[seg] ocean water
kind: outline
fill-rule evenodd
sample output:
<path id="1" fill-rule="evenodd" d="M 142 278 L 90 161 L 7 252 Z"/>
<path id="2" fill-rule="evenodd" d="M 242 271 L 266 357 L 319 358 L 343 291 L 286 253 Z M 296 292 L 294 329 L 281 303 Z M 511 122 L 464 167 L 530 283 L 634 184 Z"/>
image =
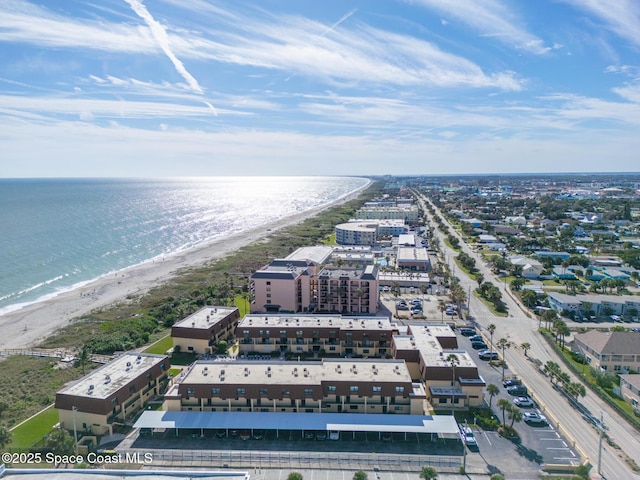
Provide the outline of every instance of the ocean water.
<path id="1" fill-rule="evenodd" d="M 138 264 L 188 249 L 329 203 L 352 192 L 366 184 L 367 179 L 337 177 L 210 177 L 203 178 L 147 179 L 0 179 L 0 314 L 81 286 L 96 278 Z"/>

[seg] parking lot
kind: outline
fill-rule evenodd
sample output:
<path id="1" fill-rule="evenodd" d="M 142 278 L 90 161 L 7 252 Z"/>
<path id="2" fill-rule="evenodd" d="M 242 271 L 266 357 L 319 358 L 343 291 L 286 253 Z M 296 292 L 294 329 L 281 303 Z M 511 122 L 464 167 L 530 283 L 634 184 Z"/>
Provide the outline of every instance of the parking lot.
<path id="1" fill-rule="evenodd" d="M 539 465 L 545 463 L 578 465 L 581 460 L 572 446 L 570 441 L 560 435 L 555 426 L 549 423 L 539 424 L 526 423 L 524 421 L 514 425 L 520 435 L 520 445 L 501 438 L 496 432 L 480 432 L 476 433 L 480 450 L 482 453 L 482 445 L 480 440 L 484 438 L 489 450 L 483 454 L 493 461 L 500 462 L 506 448 L 514 451 L 522 458 Z M 476 361 L 480 374 L 488 384 L 492 383 L 499 386 L 500 392 L 492 401 L 494 413 L 501 421 L 501 412 L 495 405 L 500 398 L 505 398 L 512 402 L 515 397 L 508 394 L 502 383 L 502 368 L 490 365 L 487 361 L 480 360 L 476 351 L 472 349 L 468 338 L 458 334 L 458 342 L 460 347 L 469 351 Z M 533 408 L 522 408 L 522 413 L 531 412 L 542 413 L 535 404 Z M 502 444 L 507 441 L 497 452 L 493 446 L 495 442 Z M 504 376 L 510 377 L 508 367 Z M 490 339 L 486 339 L 488 344 Z"/>

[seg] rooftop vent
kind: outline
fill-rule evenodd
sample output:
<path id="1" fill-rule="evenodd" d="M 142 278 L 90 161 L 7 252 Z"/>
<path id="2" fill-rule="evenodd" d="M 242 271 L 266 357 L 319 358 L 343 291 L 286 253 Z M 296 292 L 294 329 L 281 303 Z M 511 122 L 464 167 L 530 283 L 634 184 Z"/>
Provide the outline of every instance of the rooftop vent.
<path id="1" fill-rule="evenodd" d="M 105 375 L 104 383 L 106 384 L 110 383 L 111 379 L 109 375 Z"/>
<path id="2" fill-rule="evenodd" d="M 91 394 L 92 394 L 94 389 L 94 385 L 92 384 L 90 385 L 89 385 L 88 389 L 88 393 Z"/>

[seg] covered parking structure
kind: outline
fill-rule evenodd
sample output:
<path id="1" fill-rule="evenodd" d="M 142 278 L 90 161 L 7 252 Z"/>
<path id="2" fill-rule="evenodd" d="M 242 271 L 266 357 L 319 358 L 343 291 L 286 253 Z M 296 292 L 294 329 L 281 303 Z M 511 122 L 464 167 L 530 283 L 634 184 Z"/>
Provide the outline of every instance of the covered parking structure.
<path id="1" fill-rule="evenodd" d="M 267 412 L 207 412 L 145 411 L 135 423 L 134 428 L 153 430 L 174 430 L 177 437 L 180 430 L 200 430 L 201 437 L 208 430 L 234 430 L 249 430 L 253 436 L 254 430 L 271 430 L 276 432 L 276 437 L 280 430 L 289 430 L 300 431 L 303 436 L 305 431 L 348 432 L 355 436 L 355 432 L 378 432 L 379 439 L 383 433 L 403 433 L 406 439 L 406 434 L 425 434 L 431 437 L 446 440 L 460 440 L 460 433 L 454 417 L 449 415 L 426 416 L 414 415 L 366 414 L 332 413 L 289 413 Z"/>

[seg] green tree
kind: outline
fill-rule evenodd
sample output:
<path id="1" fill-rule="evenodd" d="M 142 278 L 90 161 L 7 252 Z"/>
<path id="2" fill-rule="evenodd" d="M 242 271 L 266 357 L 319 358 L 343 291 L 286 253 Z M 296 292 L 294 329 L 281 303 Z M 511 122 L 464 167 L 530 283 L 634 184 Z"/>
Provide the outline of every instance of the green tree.
<path id="1" fill-rule="evenodd" d="M 527 342 L 525 342 L 520 345 L 520 347 L 523 349 L 525 357 L 529 356 L 528 355 L 528 351 L 531 347 L 531 344 Z"/>
<path id="2" fill-rule="evenodd" d="M 543 371 L 550 379 L 551 383 L 554 383 L 555 381 L 561 373 L 560 367 L 558 363 L 551 361 L 547 361 L 543 367 Z"/>
<path id="3" fill-rule="evenodd" d="M 502 398 L 503 399 L 499 399 L 497 403 L 497 407 L 501 410 L 502 414 L 502 422 L 503 426 L 506 426 L 506 417 L 505 417 L 507 409 L 511 408 L 512 404 L 511 403 L 508 399 Z"/>
<path id="4" fill-rule="evenodd" d="M 490 480 L 505 480 L 505 476 L 500 473 L 494 473 L 490 478 Z"/>
<path id="5" fill-rule="evenodd" d="M 0 449 L 2 449 L 6 446 L 11 443 L 12 438 L 12 434 L 10 430 L 4 425 L 0 425 Z"/>
<path id="6" fill-rule="evenodd" d="M 221 340 L 218 344 L 217 349 L 218 347 L 218 352 L 222 354 L 226 354 L 228 349 L 228 344 L 225 340 Z"/>
<path id="7" fill-rule="evenodd" d="M 60 455 L 73 455 L 75 452 L 75 442 L 72 436 L 64 429 L 54 429 L 48 436 L 45 441 L 45 447 L 52 449 L 55 454 Z"/>
<path id="8" fill-rule="evenodd" d="M 511 343 L 504 337 L 499 339 L 496 346 L 502 350 L 502 379 L 504 380 L 505 376 L 504 375 L 506 364 L 505 351 L 511 347 Z"/>
<path id="9" fill-rule="evenodd" d="M 292 472 L 287 476 L 287 480 L 303 480 L 303 476 L 301 473 L 297 472 Z"/>
<path id="10" fill-rule="evenodd" d="M 368 480 L 368 475 L 364 472 L 360 470 L 360 471 L 355 472 L 353 476 L 353 480 Z"/>
<path id="11" fill-rule="evenodd" d="M 516 292 L 521 290 L 525 283 L 525 279 L 519 277 L 518 278 L 514 278 L 510 283 L 511 289 Z"/>
<path id="12" fill-rule="evenodd" d="M 426 480 L 436 480 L 438 475 L 436 470 L 433 467 L 429 466 L 423 466 L 419 475 L 421 479 Z"/>
<path id="13" fill-rule="evenodd" d="M 489 395 L 489 407 L 490 409 L 492 405 L 492 401 L 493 397 L 499 394 L 499 388 L 497 385 L 493 384 L 488 384 L 486 387 L 487 392 Z"/>
<path id="14" fill-rule="evenodd" d="M 490 349 L 493 350 L 493 336 L 496 329 L 497 328 L 495 324 L 492 323 L 488 325 L 487 330 L 489 331 L 490 335 Z"/>
<path id="15" fill-rule="evenodd" d="M 522 421 L 523 417 L 522 411 L 516 406 L 512 404 L 511 403 L 509 407 L 507 410 L 507 414 L 508 418 L 511 420 L 510 428 L 513 428 L 514 424 L 518 422 Z"/>

